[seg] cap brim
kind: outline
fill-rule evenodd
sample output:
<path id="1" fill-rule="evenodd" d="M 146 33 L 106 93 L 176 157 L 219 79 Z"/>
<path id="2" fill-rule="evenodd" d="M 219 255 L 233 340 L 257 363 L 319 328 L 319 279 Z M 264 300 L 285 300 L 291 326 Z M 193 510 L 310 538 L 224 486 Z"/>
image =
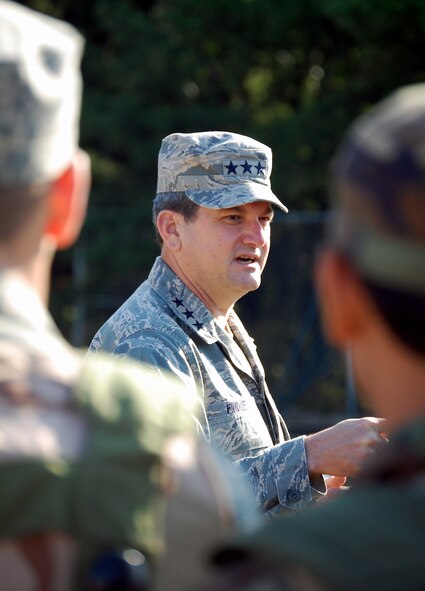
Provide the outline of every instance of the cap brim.
<path id="1" fill-rule="evenodd" d="M 259 201 L 269 202 L 279 208 L 287 214 L 288 208 L 276 197 L 269 187 L 256 183 L 250 183 L 239 183 L 232 185 L 224 185 L 219 188 L 202 190 L 198 189 L 186 189 L 185 192 L 189 199 L 198 205 L 206 208 L 215 209 L 225 209 Z"/>

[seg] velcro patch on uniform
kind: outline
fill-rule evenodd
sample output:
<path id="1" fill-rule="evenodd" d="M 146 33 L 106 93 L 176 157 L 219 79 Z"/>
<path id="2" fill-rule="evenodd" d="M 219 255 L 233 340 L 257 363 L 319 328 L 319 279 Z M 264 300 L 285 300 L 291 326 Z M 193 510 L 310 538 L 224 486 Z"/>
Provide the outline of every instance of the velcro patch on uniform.
<path id="1" fill-rule="evenodd" d="M 258 159 L 233 158 L 223 160 L 223 172 L 224 176 L 232 176 L 245 178 L 260 177 L 264 178 L 268 176 L 267 165 L 267 161 Z"/>
<path id="2" fill-rule="evenodd" d="M 248 405 L 246 401 L 243 401 L 239 402 L 231 402 L 227 403 L 227 414 L 234 414 L 240 412 L 245 411 L 248 409 Z"/>

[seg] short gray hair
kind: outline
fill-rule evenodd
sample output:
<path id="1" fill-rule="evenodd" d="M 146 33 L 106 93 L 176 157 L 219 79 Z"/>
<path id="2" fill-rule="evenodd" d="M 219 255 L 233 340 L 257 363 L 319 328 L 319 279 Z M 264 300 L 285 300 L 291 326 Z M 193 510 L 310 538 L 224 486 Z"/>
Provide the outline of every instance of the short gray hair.
<path id="1" fill-rule="evenodd" d="M 164 210 L 170 210 L 181 214 L 186 222 L 194 220 L 196 216 L 200 206 L 189 199 L 184 191 L 180 191 L 178 192 L 169 192 L 157 193 L 157 194 L 153 202 L 153 207 L 152 214 L 156 240 L 161 247 L 163 243 L 163 241 L 158 231 L 156 221 L 160 212 Z"/>

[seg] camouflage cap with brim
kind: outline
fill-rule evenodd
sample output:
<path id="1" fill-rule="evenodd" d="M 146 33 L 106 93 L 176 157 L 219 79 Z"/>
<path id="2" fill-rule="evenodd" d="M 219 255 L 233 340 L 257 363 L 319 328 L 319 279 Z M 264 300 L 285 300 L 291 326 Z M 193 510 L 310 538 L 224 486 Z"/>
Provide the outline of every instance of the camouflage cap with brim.
<path id="1" fill-rule="evenodd" d="M 0 0 L 0 186 L 11 186 L 50 181 L 66 169 L 71 162 L 78 144 L 81 95 L 82 89 L 80 64 L 83 47 L 83 38 L 71 25 L 31 10 L 16 3 Z"/>
<path id="2" fill-rule="evenodd" d="M 348 132 L 334 158 L 332 172 L 333 189 L 336 205 L 336 214 L 332 216 L 329 231 L 329 241 L 350 258 L 364 277 L 384 286 L 414 293 L 425 293 L 425 83 L 401 88 L 357 120 Z"/>
<path id="3" fill-rule="evenodd" d="M 267 201 L 286 212 L 287 208 L 271 190 L 272 151 L 269 147 L 249 137 L 234 133 L 217 131 L 192 133 L 174 133 L 163 139 L 158 160 L 158 175 L 157 194 L 175 192 L 183 192 L 196 204 L 207 208 L 216 209 L 228 208 L 258 201 Z"/>

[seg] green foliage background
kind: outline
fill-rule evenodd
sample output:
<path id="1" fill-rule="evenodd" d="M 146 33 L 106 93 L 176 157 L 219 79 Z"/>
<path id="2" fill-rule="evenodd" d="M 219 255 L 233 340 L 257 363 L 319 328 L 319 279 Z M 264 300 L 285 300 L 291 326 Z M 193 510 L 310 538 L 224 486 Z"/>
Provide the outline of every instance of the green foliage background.
<path id="1" fill-rule="evenodd" d="M 425 80 L 424 38 L 425 26 L 425 0 L 419 0 L 128 0 L 32 0 L 24 4 L 69 21 L 87 38 L 83 67 L 85 87 L 82 121 L 81 145 L 90 153 L 93 164 L 93 186 L 88 220 L 77 248 L 88 270 L 80 282 L 75 282 L 75 251 L 60 254 L 55 265 L 55 289 L 51 307 L 63 331 L 68 333 L 75 299 L 83 295 L 89 310 L 78 342 L 85 345 L 103 320 L 144 279 L 158 251 L 154 244 L 150 213 L 156 182 L 156 159 L 162 137 L 174 131 L 186 132 L 213 129 L 230 130 L 251 136 L 271 146 L 274 156 L 273 189 L 293 211 L 324 211 L 328 205 L 327 174 L 329 159 L 351 119 L 398 86 Z M 285 355 L 296 332 L 297 294 L 290 293 L 286 301 L 294 302 L 279 333 L 270 324 L 270 310 L 263 307 L 255 314 L 255 337 L 263 347 L 266 368 L 272 364 L 269 352 L 270 330 L 282 346 L 281 354 Z M 263 282 L 261 301 L 275 301 L 282 276 L 279 271 Z M 245 321 L 251 322 L 247 306 Z"/>

